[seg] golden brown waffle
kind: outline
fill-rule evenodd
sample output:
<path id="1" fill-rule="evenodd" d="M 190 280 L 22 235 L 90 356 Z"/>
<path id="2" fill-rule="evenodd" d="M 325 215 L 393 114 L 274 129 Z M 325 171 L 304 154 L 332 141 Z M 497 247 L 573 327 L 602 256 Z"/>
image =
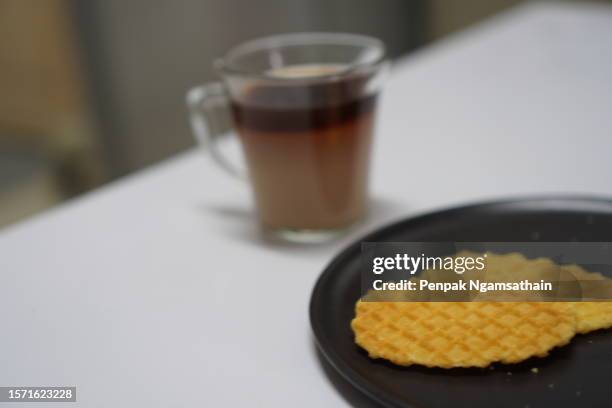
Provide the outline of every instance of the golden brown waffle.
<path id="1" fill-rule="evenodd" d="M 567 311 L 568 305 L 560 303 L 446 302 L 365 302 L 359 301 L 356 306 L 356 315 L 351 324 L 357 343 L 366 350 L 372 358 L 383 358 L 400 365 L 418 364 L 430 367 L 452 368 L 457 367 L 484 367 L 494 362 L 516 363 L 533 356 L 545 356 L 552 348 L 566 344 L 575 333 L 575 318 L 573 313 Z"/>
<path id="2" fill-rule="evenodd" d="M 372 358 L 383 358 L 400 365 L 420 364 L 430 367 L 484 367 L 494 362 L 517 363 L 533 356 L 545 356 L 552 348 L 566 344 L 576 332 L 581 333 L 612 327 L 612 301 L 550 302 L 417 302 L 419 298 L 411 293 L 399 292 L 390 299 L 409 300 L 402 302 L 357 302 L 356 315 L 351 324 L 357 344 L 366 349 Z M 583 299 L 598 299 L 611 298 L 605 291 L 612 291 L 612 281 L 597 273 L 589 272 L 576 265 L 559 266 L 550 260 L 541 258 L 531 260 L 518 253 L 502 255 L 487 253 L 487 267 L 485 271 L 467 273 L 462 276 L 448 275 L 438 271 L 426 271 L 420 276 L 412 279 L 424 278 L 442 281 L 461 279 L 478 279 L 491 282 L 507 282 L 527 280 L 536 282 L 540 280 L 575 282 L 581 290 L 580 295 Z M 375 299 L 379 294 L 369 293 L 367 299 Z M 477 255 L 464 251 L 456 256 Z M 576 287 L 570 285 L 568 290 L 573 291 Z"/>
<path id="3" fill-rule="evenodd" d="M 583 301 L 573 303 L 574 311 L 576 315 L 577 323 L 577 332 L 582 333 L 587 333 L 591 331 L 609 328 L 612 327 L 612 301 L 600 301 L 594 302 Z M 569 271 L 580 281 L 583 286 L 583 297 L 587 299 L 590 298 L 597 298 L 601 299 L 608 298 L 612 298 L 606 291 L 610 291 L 612 286 L 612 281 L 599 273 L 589 272 L 576 265 L 563 266 L 563 268 Z"/>
<path id="4" fill-rule="evenodd" d="M 578 265 L 568 265 L 560 266 L 546 258 L 528 259 L 521 254 L 515 253 L 499 255 L 499 254 L 487 253 L 487 269 L 478 277 L 488 281 L 508 282 L 526 280 L 537 282 L 541 279 L 548 281 L 561 280 L 568 281 L 574 279 L 582 286 L 582 299 L 612 299 L 612 281 L 599 273 L 587 271 Z M 612 327 L 612 301 L 601 300 L 592 302 L 584 301 L 572 303 L 576 315 L 577 333 L 583 333 Z M 479 254 L 466 252 L 462 255 L 479 256 Z M 543 293 L 544 297 L 549 296 Z"/>
<path id="5" fill-rule="evenodd" d="M 601 302 L 577 302 L 573 303 L 575 310 L 577 324 L 576 331 L 579 333 L 587 333 L 596 330 L 604 329 L 612 327 L 612 302 L 606 301 Z"/>

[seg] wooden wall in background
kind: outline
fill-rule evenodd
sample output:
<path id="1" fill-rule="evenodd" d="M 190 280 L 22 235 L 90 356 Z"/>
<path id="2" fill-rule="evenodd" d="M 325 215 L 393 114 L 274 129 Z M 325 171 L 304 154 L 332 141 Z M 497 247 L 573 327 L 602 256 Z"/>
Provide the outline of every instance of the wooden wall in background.
<path id="1" fill-rule="evenodd" d="M 51 206 L 65 198 L 98 185 L 104 180 L 104 167 L 94 128 L 91 124 L 89 101 L 80 62 L 78 34 L 76 32 L 69 0 L 0 0 L 0 225 L 9 223 Z"/>
<path id="2" fill-rule="evenodd" d="M 25 133 L 51 137 L 59 135 L 66 126 L 72 126 L 72 122 L 85 115 L 86 105 L 82 74 L 80 70 L 75 37 L 72 28 L 68 3 L 64 0 L 1 0 L 0 5 L 0 90 L 0 132 Z"/>

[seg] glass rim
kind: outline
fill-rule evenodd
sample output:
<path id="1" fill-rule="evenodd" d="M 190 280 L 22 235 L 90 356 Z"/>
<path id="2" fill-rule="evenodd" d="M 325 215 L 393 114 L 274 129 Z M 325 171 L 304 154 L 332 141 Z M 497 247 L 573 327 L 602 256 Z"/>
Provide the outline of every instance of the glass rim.
<path id="1" fill-rule="evenodd" d="M 384 64 L 386 60 L 386 48 L 383 42 L 376 38 L 365 35 L 358 34 L 326 32 L 302 32 L 298 33 L 280 34 L 258 38 L 244 42 L 230 49 L 223 56 L 214 62 L 214 66 L 220 73 L 276 82 L 318 82 L 338 79 L 362 70 L 379 66 Z M 348 64 L 344 68 L 332 73 L 310 76 L 287 77 L 270 75 L 265 72 L 255 72 L 241 68 L 231 61 L 237 58 L 250 53 L 263 52 L 277 48 L 296 46 L 316 46 L 319 45 L 332 45 L 361 47 L 372 51 L 363 60 Z"/>

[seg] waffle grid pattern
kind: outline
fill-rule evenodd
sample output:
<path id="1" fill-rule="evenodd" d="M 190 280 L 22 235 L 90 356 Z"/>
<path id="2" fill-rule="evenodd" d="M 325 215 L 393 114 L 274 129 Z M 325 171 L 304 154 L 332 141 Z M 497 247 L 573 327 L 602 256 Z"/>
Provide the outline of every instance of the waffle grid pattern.
<path id="1" fill-rule="evenodd" d="M 357 302 L 356 317 L 351 323 L 356 336 L 356 342 L 368 351 L 371 358 L 383 358 L 400 365 L 420 364 L 430 367 L 484 367 L 494 362 L 515 363 L 533 356 L 545 356 L 553 347 L 567 344 L 575 332 L 575 314 L 567 312 L 567 305 L 551 303 L 512 303 L 490 302 L 467 303 L 397 302 Z"/>

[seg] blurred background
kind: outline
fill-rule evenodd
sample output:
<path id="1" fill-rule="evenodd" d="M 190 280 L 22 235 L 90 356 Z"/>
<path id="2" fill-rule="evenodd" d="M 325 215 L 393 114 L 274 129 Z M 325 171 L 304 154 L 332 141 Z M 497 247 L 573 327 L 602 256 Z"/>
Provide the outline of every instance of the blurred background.
<path id="1" fill-rule="evenodd" d="M 210 62 L 232 46 L 251 38 L 277 33 L 307 31 L 335 31 L 363 33 L 385 40 L 392 58 L 397 59 L 421 47 L 517 4 L 519 0 L 256 0 L 13 0 L 0 0 L 0 168 L 0 227 L 16 221 L 193 146 L 184 101 L 185 91 L 192 86 L 215 78 Z"/>

